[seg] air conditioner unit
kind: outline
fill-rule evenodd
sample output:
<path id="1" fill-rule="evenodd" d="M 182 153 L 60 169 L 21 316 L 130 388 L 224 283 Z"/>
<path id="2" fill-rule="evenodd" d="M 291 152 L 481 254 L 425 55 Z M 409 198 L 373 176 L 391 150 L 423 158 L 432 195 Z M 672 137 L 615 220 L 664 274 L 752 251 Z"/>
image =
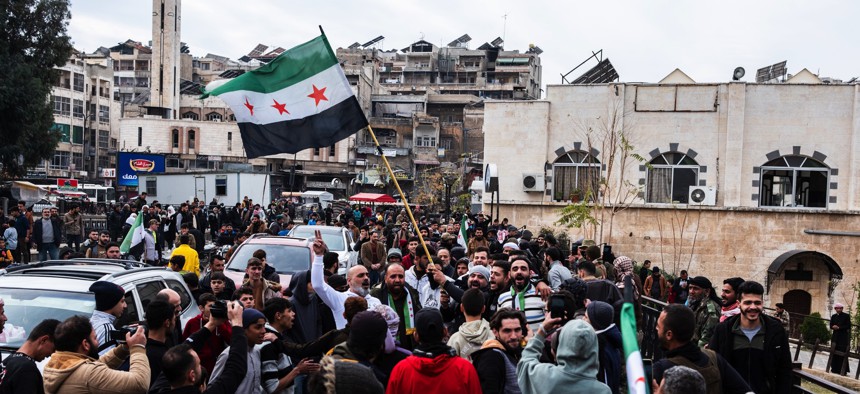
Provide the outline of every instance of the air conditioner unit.
<path id="1" fill-rule="evenodd" d="M 711 186 L 689 186 L 688 205 L 712 206 L 716 205 L 716 188 Z"/>
<path id="2" fill-rule="evenodd" d="M 522 180 L 523 187 L 523 191 L 528 192 L 544 192 L 545 188 L 544 178 L 544 174 L 540 173 L 524 173 Z"/>

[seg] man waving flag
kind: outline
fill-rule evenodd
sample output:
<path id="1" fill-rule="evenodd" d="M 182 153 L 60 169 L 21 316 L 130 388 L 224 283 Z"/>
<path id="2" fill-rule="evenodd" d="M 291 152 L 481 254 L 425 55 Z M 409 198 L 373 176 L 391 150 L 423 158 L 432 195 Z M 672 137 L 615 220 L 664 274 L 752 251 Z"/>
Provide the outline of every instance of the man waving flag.
<path id="1" fill-rule="evenodd" d="M 217 96 L 230 106 L 238 123 L 245 150 L 248 158 L 281 153 L 296 153 L 304 149 L 330 146 L 367 126 L 367 121 L 338 61 L 325 36 L 322 35 L 286 51 L 267 64 L 233 79 L 214 81 L 207 86 L 202 97 Z"/>

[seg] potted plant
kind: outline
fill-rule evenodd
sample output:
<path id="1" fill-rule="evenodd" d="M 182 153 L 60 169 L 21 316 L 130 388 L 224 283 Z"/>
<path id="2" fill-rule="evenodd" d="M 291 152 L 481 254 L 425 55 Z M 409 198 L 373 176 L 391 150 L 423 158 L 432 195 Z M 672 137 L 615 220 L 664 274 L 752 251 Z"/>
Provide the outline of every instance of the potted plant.
<path id="1" fill-rule="evenodd" d="M 582 197 L 582 193 L 581 189 L 577 188 L 576 188 L 571 191 L 570 196 L 570 200 L 575 203 L 579 202 L 580 201 Z"/>

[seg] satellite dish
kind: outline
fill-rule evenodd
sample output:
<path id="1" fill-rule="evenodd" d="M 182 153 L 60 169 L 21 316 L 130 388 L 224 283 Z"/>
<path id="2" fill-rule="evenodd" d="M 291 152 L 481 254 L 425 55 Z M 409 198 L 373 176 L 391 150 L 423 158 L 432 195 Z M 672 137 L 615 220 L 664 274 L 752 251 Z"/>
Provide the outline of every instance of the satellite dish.
<path id="1" fill-rule="evenodd" d="M 733 73 L 733 81 L 738 81 L 745 75 L 745 71 L 744 68 L 740 67 L 736 67 Z"/>

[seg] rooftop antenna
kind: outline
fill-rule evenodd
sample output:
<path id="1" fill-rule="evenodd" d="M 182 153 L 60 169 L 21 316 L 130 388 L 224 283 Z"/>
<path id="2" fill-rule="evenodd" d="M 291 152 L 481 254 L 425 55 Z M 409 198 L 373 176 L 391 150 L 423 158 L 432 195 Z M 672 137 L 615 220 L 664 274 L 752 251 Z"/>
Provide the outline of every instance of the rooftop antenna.
<path id="1" fill-rule="evenodd" d="M 504 41 L 506 37 L 505 35 L 506 33 L 506 24 L 507 14 L 504 14 L 503 17 L 504 22 L 503 23 L 503 31 L 502 40 Z"/>

